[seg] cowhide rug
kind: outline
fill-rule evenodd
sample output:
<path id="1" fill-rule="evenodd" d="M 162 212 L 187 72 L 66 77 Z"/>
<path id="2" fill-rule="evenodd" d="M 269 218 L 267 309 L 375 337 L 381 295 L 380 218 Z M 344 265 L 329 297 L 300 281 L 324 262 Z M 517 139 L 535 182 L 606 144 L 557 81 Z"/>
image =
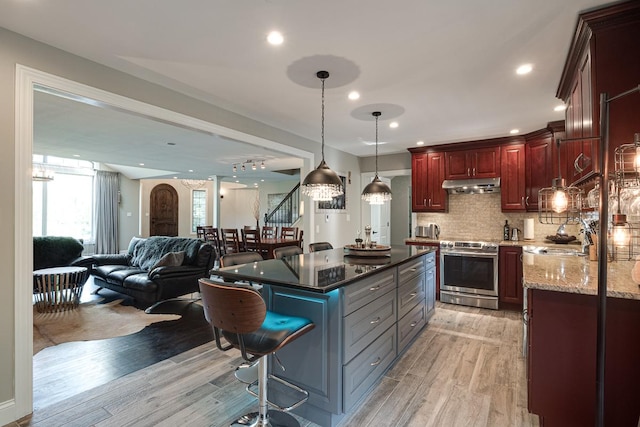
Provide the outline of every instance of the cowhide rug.
<path id="1" fill-rule="evenodd" d="M 77 309 L 63 312 L 47 313 L 40 313 L 33 309 L 33 355 L 45 348 L 66 342 L 105 339 L 132 334 L 155 322 L 177 320 L 182 316 L 171 314 L 148 314 L 134 307 L 121 304 L 122 298 L 105 303 L 94 301 L 81 303 Z"/>

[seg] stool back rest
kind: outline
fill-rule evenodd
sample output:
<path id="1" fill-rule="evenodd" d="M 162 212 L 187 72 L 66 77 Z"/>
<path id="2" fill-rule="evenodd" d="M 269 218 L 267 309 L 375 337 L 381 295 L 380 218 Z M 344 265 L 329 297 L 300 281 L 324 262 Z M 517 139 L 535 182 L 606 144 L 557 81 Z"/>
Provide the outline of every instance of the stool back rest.
<path id="1" fill-rule="evenodd" d="M 273 251 L 274 259 L 281 259 L 284 257 L 290 256 L 299 255 L 303 253 L 303 251 L 300 247 L 296 246 L 286 246 L 282 247 L 276 248 Z"/>
<path id="2" fill-rule="evenodd" d="M 238 334 L 245 334 L 253 332 L 260 328 L 266 316 L 266 305 L 260 293 L 249 287 L 238 287 L 209 279 L 198 279 L 202 298 L 205 317 L 214 328 Z"/>
<path id="3" fill-rule="evenodd" d="M 314 252 L 326 250 L 333 249 L 333 246 L 328 242 L 317 242 L 309 244 L 309 248 L 310 252 Z"/>
<path id="4" fill-rule="evenodd" d="M 251 263 L 263 260 L 262 256 L 257 252 L 241 252 L 235 253 L 226 254 L 221 257 L 220 262 L 221 267 L 226 267 L 236 265 Z"/>

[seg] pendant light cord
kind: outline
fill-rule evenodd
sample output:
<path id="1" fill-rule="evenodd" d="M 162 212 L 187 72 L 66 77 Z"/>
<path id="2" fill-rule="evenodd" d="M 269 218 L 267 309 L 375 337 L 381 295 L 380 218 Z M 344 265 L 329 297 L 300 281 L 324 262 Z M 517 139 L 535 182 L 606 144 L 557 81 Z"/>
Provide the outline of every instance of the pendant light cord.
<path id="1" fill-rule="evenodd" d="M 379 115 L 375 115 L 376 126 L 375 139 L 375 172 L 377 178 L 378 176 L 378 123 Z"/>
<path id="2" fill-rule="evenodd" d="M 322 160 L 324 161 L 324 132 L 325 110 L 325 78 L 321 78 L 322 87 L 321 108 L 321 150 Z"/>

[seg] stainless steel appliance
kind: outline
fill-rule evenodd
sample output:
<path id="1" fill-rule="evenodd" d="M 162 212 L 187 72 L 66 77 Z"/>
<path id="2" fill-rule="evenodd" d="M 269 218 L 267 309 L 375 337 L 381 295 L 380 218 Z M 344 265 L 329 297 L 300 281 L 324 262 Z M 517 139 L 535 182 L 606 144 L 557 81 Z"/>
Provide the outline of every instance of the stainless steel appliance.
<path id="1" fill-rule="evenodd" d="M 421 237 L 434 239 L 438 239 L 440 232 L 440 227 L 434 223 L 430 223 L 424 226 L 416 226 L 414 235 L 417 237 Z"/>
<path id="2" fill-rule="evenodd" d="M 441 241 L 440 246 L 441 277 L 440 288 L 440 298 L 441 302 L 493 309 L 498 309 L 498 244 L 494 243 L 473 241 Z"/>

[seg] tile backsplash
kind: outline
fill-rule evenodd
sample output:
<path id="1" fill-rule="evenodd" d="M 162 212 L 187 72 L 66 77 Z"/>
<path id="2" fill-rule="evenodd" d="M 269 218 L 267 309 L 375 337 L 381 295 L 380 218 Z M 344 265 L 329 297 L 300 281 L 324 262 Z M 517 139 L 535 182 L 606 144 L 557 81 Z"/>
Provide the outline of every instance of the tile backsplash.
<path id="1" fill-rule="evenodd" d="M 534 218 L 534 240 L 544 240 L 546 236 L 556 234 L 557 225 L 540 224 L 537 212 L 517 213 L 507 213 L 501 211 L 501 195 L 495 194 L 449 194 L 449 211 L 445 213 L 417 213 L 417 225 L 425 225 L 429 223 L 437 223 L 441 228 L 440 239 L 495 240 L 502 240 L 504 222 L 508 220 L 510 228 L 517 227 L 520 231 L 520 239 L 523 239 L 524 218 Z M 578 225 L 568 225 L 566 229 L 567 233 L 581 239 Z"/>

